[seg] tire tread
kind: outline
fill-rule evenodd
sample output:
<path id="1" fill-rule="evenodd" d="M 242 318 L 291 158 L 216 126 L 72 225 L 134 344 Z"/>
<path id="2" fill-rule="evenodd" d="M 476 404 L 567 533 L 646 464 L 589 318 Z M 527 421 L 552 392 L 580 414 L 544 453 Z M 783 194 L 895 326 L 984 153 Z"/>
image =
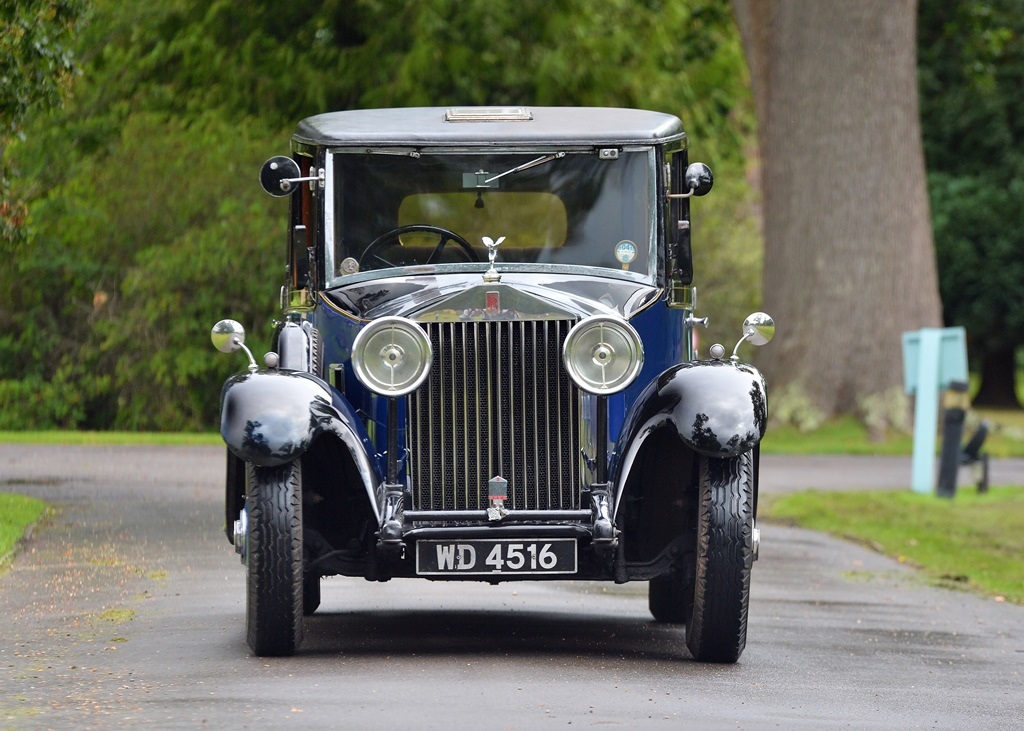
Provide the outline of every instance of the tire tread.
<path id="1" fill-rule="evenodd" d="M 303 555 L 301 501 L 301 465 L 296 461 L 277 467 L 259 467 L 247 465 L 247 503 L 249 514 L 249 551 L 247 601 L 247 642 L 254 654 L 261 656 L 282 656 L 294 654 L 302 640 L 303 594 Z"/>
<path id="2" fill-rule="evenodd" d="M 736 662 L 744 650 L 746 642 L 753 549 L 752 539 L 753 517 L 753 475 L 752 456 L 748 453 L 738 457 L 726 459 L 701 458 L 699 469 L 700 502 L 698 516 L 696 573 L 692 614 L 687 624 L 686 643 L 691 655 L 699 661 L 730 663 Z"/>

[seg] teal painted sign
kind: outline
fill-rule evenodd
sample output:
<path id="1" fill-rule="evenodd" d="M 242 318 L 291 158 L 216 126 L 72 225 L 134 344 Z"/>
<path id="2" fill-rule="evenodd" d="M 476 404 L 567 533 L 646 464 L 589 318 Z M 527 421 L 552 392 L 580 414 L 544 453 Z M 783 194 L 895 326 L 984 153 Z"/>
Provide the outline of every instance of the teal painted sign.
<path id="1" fill-rule="evenodd" d="M 965 329 L 961 327 L 949 328 L 929 328 L 903 333 L 903 352 L 905 391 L 915 395 L 914 438 L 912 489 L 916 492 L 931 493 L 935 486 L 935 457 L 939 394 L 948 388 L 952 382 L 967 382 L 968 372 Z"/>

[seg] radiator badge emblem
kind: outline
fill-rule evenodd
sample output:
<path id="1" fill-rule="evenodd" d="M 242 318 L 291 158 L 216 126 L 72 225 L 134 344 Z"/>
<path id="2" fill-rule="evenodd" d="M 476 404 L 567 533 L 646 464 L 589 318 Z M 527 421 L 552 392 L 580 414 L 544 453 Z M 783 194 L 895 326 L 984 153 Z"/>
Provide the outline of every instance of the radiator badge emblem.
<path id="1" fill-rule="evenodd" d="M 487 509 L 488 520 L 492 522 L 500 521 L 509 515 L 509 511 L 504 507 L 504 502 L 507 498 L 507 480 L 498 475 L 489 480 L 488 484 L 489 506 Z"/>
<path id="2" fill-rule="evenodd" d="M 497 291 L 487 291 L 485 297 L 485 311 L 487 315 L 495 315 L 499 314 L 501 310 L 500 301 L 500 293 Z"/>
<path id="3" fill-rule="evenodd" d="M 495 268 L 495 261 L 498 245 L 499 247 L 506 237 L 499 237 L 496 241 L 484 235 L 481 239 L 488 250 L 488 255 L 490 266 L 483 276 L 484 282 L 499 282 L 501 277 Z"/>

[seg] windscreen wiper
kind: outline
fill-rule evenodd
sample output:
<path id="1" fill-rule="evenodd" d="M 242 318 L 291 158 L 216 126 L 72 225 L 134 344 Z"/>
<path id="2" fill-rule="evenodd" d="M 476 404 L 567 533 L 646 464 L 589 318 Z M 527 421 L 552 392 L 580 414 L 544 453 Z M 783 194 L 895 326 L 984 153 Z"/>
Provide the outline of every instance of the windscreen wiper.
<path id="1" fill-rule="evenodd" d="M 565 157 L 566 153 L 561 151 L 548 155 L 542 156 L 533 160 L 513 168 L 507 171 L 488 178 L 483 181 L 484 184 L 488 184 L 501 178 L 511 174 L 518 173 L 536 166 L 558 159 Z"/>

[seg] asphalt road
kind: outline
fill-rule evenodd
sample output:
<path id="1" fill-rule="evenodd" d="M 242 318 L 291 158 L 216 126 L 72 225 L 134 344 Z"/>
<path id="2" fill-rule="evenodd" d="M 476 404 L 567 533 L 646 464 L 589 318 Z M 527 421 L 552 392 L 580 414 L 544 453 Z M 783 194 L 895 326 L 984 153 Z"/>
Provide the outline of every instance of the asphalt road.
<path id="1" fill-rule="evenodd" d="M 222 452 L 211 448 L 0 447 L 0 489 L 36 494 L 58 506 L 58 514 L 33 536 L 0 585 L 0 728 L 222 728 L 469 729 L 602 728 L 897 728 L 1018 729 L 1024 727 L 1024 607 L 924 585 L 910 568 L 852 545 L 804 530 L 764 525 L 761 559 L 755 567 L 747 650 L 735 666 L 702 665 L 689 660 L 680 631 L 650 621 L 644 584 L 509 583 L 495 586 L 398 580 L 383 584 L 340 578 L 326 580 L 322 608 L 309 621 L 301 653 L 285 660 L 249 657 L 244 638 L 244 572 L 221 531 Z M 840 461 L 771 458 L 761 468 L 766 491 L 808 486 L 852 487 L 862 475 L 869 487 L 898 487 L 900 463 L 864 458 Z M 1009 474 L 1024 477 L 1020 464 L 1006 464 Z"/>

